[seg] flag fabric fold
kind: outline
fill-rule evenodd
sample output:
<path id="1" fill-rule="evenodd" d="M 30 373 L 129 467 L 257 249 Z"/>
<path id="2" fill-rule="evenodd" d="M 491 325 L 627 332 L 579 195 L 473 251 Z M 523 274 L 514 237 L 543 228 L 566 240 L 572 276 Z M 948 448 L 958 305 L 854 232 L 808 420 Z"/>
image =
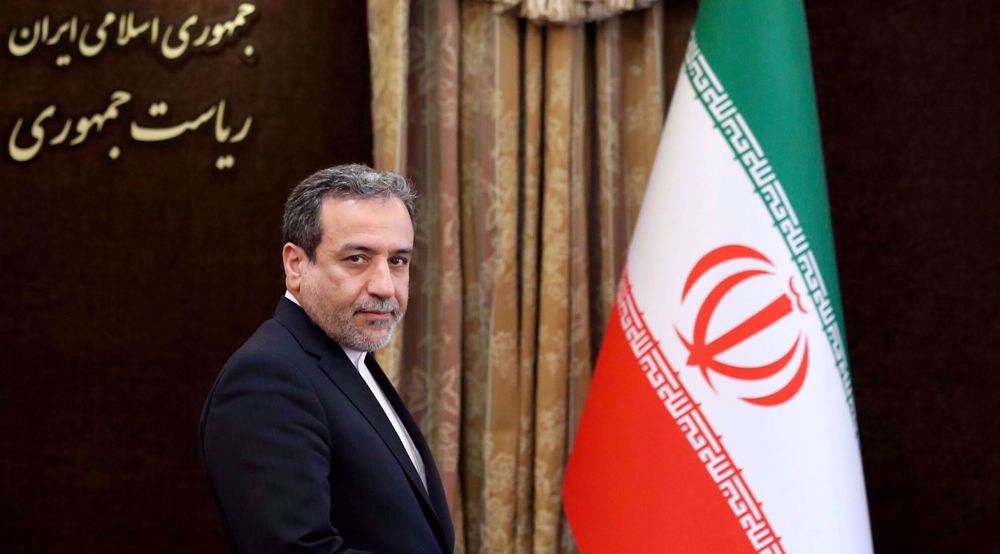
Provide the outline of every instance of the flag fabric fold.
<path id="1" fill-rule="evenodd" d="M 803 8 L 799 2 L 706 0 L 702 3 L 677 85 L 565 477 L 565 512 L 581 551 L 816 553 L 870 553 L 872 548 L 838 284 Z"/>

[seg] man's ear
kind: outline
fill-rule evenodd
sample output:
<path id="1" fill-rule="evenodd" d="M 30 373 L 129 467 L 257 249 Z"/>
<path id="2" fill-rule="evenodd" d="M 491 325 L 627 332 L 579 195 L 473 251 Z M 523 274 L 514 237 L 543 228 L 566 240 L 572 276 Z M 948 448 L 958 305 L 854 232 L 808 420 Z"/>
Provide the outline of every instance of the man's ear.
<path id="1" fill-rule="evenodd" d="M 299 293 L 303 275 L 309 262 L 306 252 L 300 247 L 290 242 L 284 244 L 282 251 L 282 258 L 285 277 L 286 288 L 294 293 Z"/>

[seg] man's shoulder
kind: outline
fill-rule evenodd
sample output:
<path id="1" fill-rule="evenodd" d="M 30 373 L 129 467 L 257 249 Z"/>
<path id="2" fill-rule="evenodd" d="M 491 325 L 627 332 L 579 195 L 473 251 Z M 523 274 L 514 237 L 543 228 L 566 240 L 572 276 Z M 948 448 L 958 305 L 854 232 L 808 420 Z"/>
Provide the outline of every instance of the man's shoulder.
<path id="1" fill-rule="evenodd" d="M 262 323 L 248 339 L 234 352 L 233 357 L 240 356 L 265 356 L 272 352 L 295 351 L 303 351 L 292 332 L 278 320 L 271 318 Z"/>
<path id="2" fill-rule="evenodd" d="M 203 426 L 220 403 L 230 403 L 238 397 L 251 398 L 287 393 L 291 391 L 314 391 L 315 385 L 310 383 L 309 375 L 313 374 L 319 361 L 302 349 L 292 332 L 275 319 L 268 319 L 229 357 L 219 372 L 208 395 L 202 416 Z"/>
<path id="3" fill-rule="evenodd" d="M 291 419 L 304 417 L 310 421 L 325 421 L 318 377 L 319 373 L 318 361 L 300 347 L 293 333 L 276 320 L 272 319 L 263 323 L 230 357 L 218 373 L 203 407 L 199 425 L 199 439 L 203 457 L 207 463 L 224 456 L 224 451 L 243 440 L 259 439 L 258 431 L 267 432 L 283 425 Z"/>
<path id="4" fill-rule="evenodd" d="M 224 365 L 219 376 L 248 367 L 268 368 L 292 368 L 312 358 L 305 352 L 291 331 L 278 321 L 272 318 L 262 323 L 250 337 L 233 353 Z"/>

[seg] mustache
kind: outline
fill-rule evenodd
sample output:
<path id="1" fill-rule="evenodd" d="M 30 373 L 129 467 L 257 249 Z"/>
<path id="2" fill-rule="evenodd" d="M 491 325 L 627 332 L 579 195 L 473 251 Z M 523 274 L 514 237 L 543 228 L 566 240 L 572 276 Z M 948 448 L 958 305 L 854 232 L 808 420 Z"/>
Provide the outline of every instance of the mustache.
<path id="1" fill-rule="evenodd" d="M 392 299 L 385 299 L 383 300 L 373 299 L 353 306 L 353 313 L 365 311 L 389 312 L 395 317 L 401 316 L 399 305 Z"/>

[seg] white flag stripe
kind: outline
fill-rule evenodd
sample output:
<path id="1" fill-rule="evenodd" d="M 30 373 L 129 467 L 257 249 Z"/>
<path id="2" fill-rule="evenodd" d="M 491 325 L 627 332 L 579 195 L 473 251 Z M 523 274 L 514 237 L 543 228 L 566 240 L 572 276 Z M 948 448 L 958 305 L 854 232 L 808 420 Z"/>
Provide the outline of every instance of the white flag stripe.
<path id="1" fill-rule="evenodd" d="M 658 341 L 650 335 L 641 310 L 636 303 L 626 270 L 619 284 L 617 299 L 622 329 L 652 388 L 685 436 L 689 445 L 702 463 L 758 554 L 784 554 L 780 539 L 774 532 L 758 501 L 744 480 L 743 473 L 735 464 L 717 434 L 681 382 L 674 377 L 678 375 L 660 349 Z"/>
<path id="2" fill-rule="evenodd" d="M 782 232 L 789 250 L 799 263 L 799 270 L 809 289 L 818 316 L 824 319 L 825 334 L 837 360 L 836 366 L 841 375 L 842 386 L 856 432 L 856 412 L 847 361 L 840 332 L 823 277 L 795 211 L 757 139 L 718 79 L 698 46 L 696 36 L 692 33 L 688 47 L 686 71 L 702 102 L 712 115 L 715 124 L 722 129 L 734 129 L 728 121 L 733 120 L 741 133 L 731 132 L 728 143 L 758 190 L 760 197 L 766 204 L 775 224 Z M 724 104 L 730 108 L 724 118 L 713 106 Z M 700 75 L 706 75 L 713 86 L 709 88 Z M 743 137 L 751 143 L 749 148 L 738 139 Z"/>

